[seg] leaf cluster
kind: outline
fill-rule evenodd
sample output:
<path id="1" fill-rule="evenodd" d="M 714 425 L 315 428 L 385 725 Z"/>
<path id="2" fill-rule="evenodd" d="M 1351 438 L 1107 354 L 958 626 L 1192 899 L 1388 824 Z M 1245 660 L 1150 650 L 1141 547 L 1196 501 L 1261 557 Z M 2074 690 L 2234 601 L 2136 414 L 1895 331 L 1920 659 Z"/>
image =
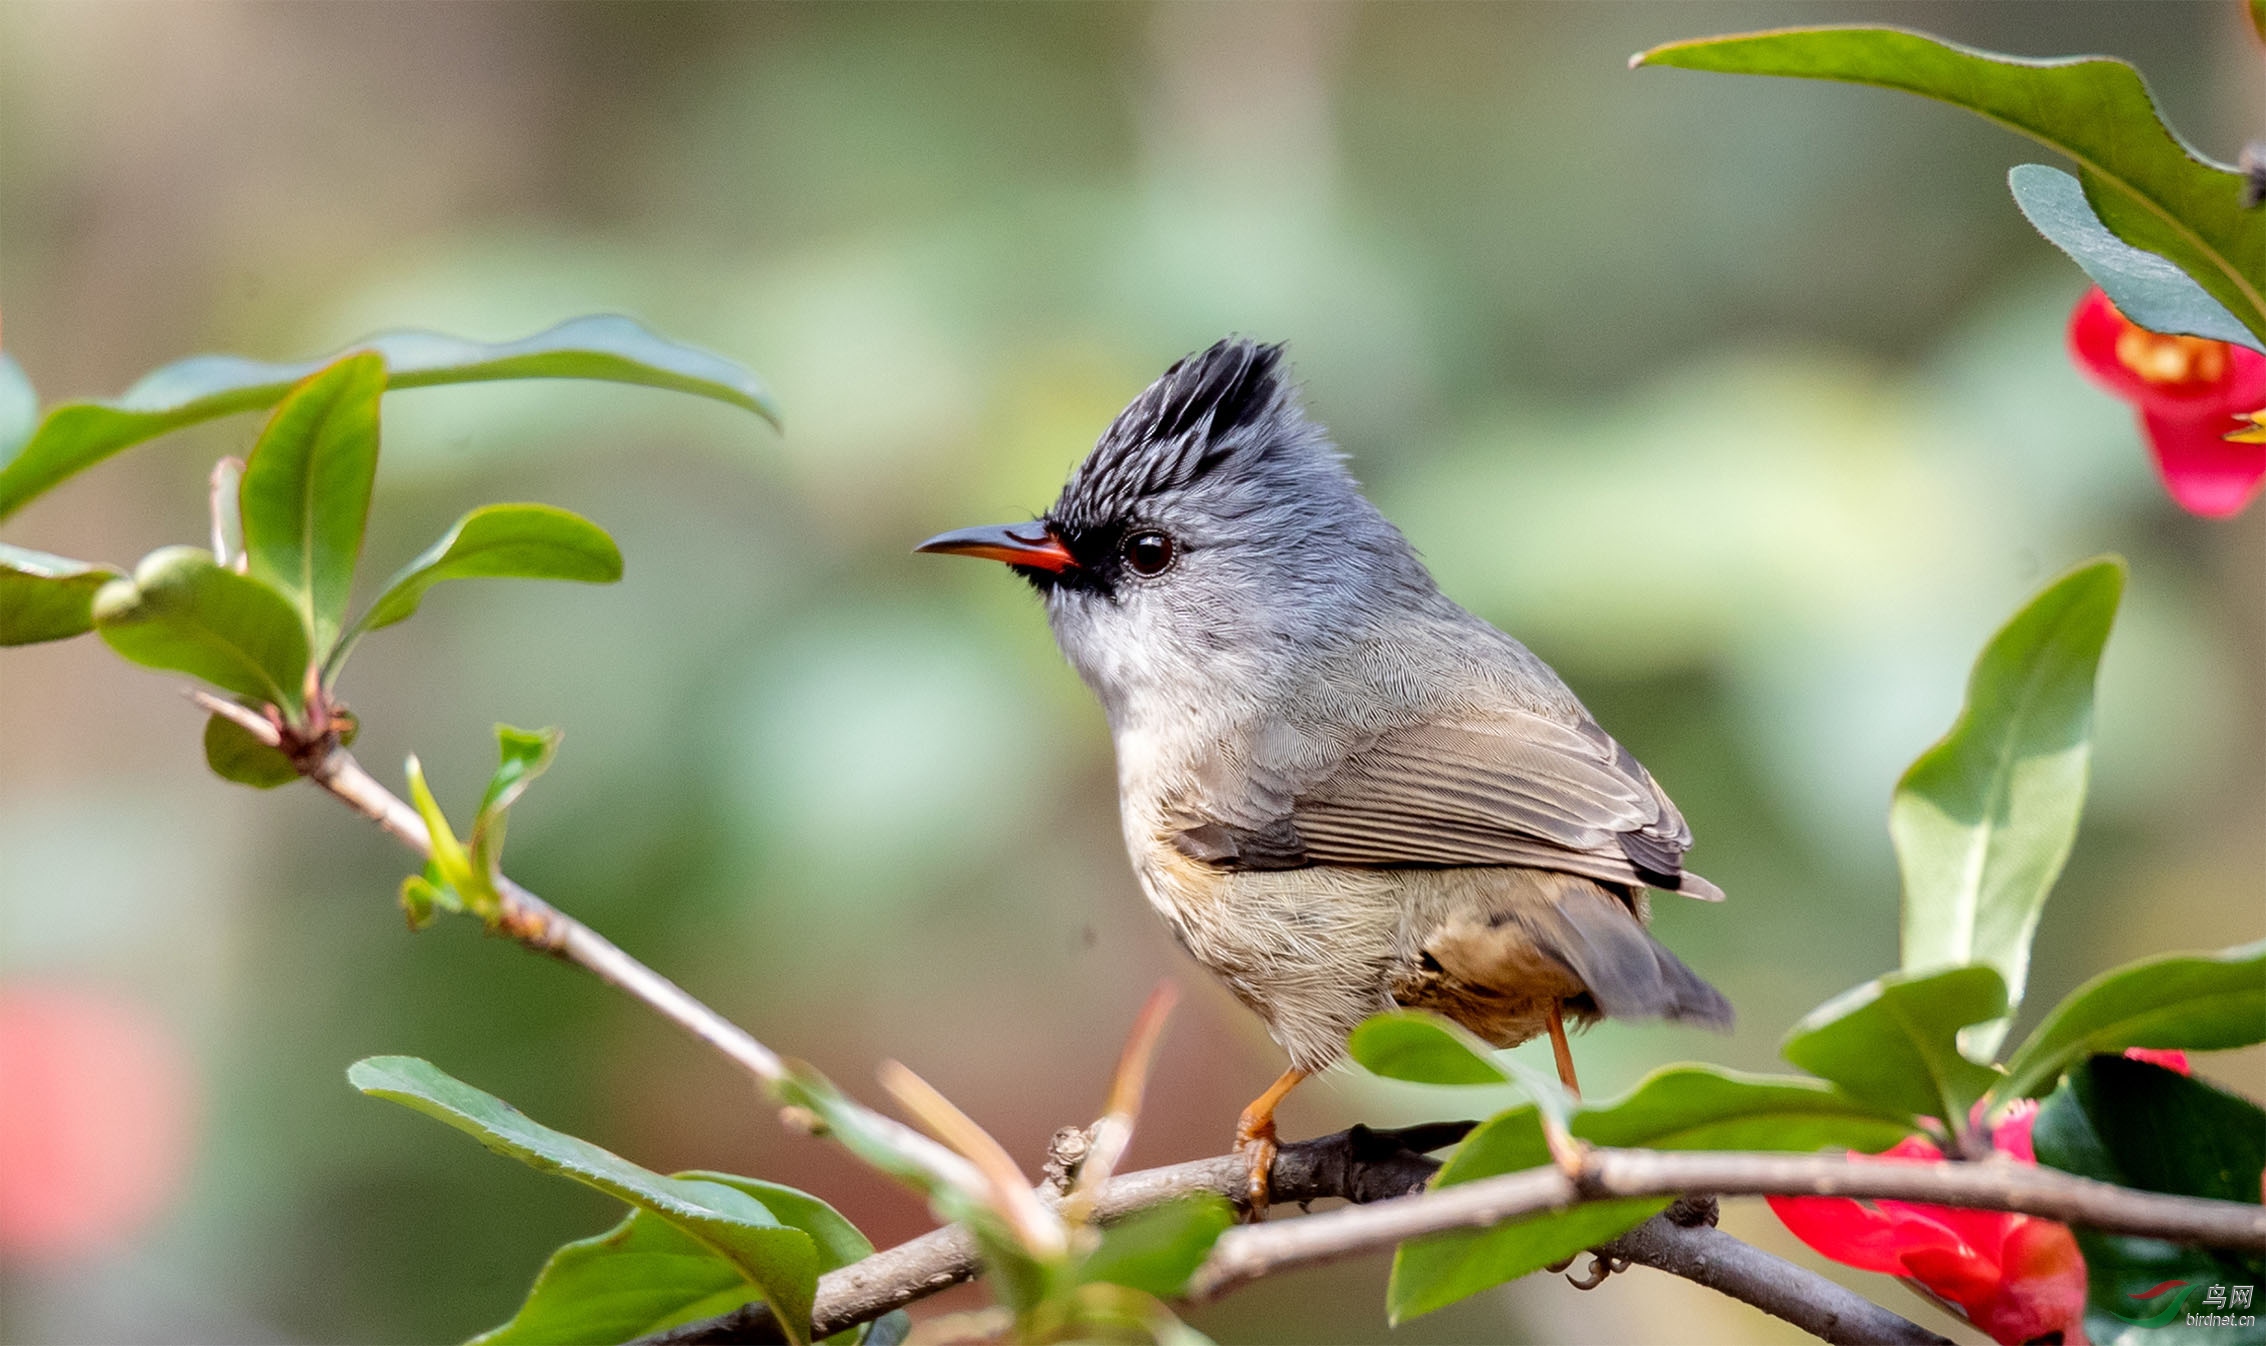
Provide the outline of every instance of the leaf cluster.
<path id="1" fill-rule="evenodd" d="M 0 544 L 0 645 L 53 641 L 93 631 L 128 661 L 204 680 L 270 727 L 266 736 L 217 713 L 204 733 L 207 762 L 226 779 L 266 789 L 295 779 L 356 729 L 334 692 L 346 661 L 363 635 L 413 616 L 429 589 L 445 581 L 485 576 L 611 583 L 623 573 L 620 552 L 603 528 L 568 511 L 540 504 L 494 503 L 468 512 L 427 550 L 405 563 L 356 614 L 352 603 L 379 458 L 381 399 L 388 390 L 517 378 L 594 378 L 698 393 L 777 418 L 768 395 L 749 374 L 719 357 L 666 341 L 625 317 L 576 319 L 521 341 L 488 345 L 421 331 L 384 334 L 332 358 L 289 366 L 205 355 L 158 369 L 114 401 L 65 403 L 40 414 L 31 387 L 11 358 L 0 354 L 0 518 L 116 453 L 187 425 L 243 411 L 268 410 L 266 423 L 243 461 L 225 460 L 214 473 L 212 546 L 163 546 L 127 570 Z"/>

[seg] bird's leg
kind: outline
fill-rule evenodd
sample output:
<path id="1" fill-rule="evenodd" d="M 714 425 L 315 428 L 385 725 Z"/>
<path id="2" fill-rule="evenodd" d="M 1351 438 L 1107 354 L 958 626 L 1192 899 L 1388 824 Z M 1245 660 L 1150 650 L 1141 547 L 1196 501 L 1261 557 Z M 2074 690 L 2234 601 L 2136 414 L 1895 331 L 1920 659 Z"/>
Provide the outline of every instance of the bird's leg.
<path id="1" fill-rule="evenodd" d="M 1553 999 L 1548 1008 L 1548 1027 L 1559 1077 L 1569 1094 L 1578 1102 L 1580 1091 L 1564 1023 L 1561 1003 Z"/>
<path id="2" fill-rule="evenodd" d="M 1253 1219 L 1262 1217 L 1270 1201 L 1270 1174 L 1277 1151 L 1274 1111 L 1291 1090 L 1310 1073 L 1294 1066 L 1287 1069 L 1262 1094 L 1243 1110 L 1237 1125 L 1235 1150 L 1249 1156 L 1251 1166 L 1247 1184 L 1248 1203 Z"/>

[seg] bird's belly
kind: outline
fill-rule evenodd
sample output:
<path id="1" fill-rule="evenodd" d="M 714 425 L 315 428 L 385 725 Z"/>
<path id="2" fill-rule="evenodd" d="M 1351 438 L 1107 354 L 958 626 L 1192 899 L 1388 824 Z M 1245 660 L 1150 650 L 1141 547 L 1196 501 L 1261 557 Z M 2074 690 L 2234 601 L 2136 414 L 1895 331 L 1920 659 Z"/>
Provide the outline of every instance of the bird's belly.
<path id="1" fill-rule="evenodd" d="M 1266 1022 L 1271 1034 L 1302 1068 L 1317 1069 L 1341 1057 L 1346 1037 L 1364 1018 L 1397 1005 L 1439 1012 L 1496 1046 L 1511 1046 L 1544 1032 L 1552 1006 L 1564 1006 L 1577 1020 L 1590 1018 L 1582 984 L 1560 960 L 1521 934 L 1523 923 L 1487 919 L 1488 914 L 1537 900 L 1534 871 L 1489 868 L 1381 869 L 1326 866 L 1270 871 L 1226 871 L 1190 859 L 1169 844 L 1148 849 L 1137 865 L 1144 891 L 1185 949 Z M 1484 932 L 1484 975 L 1467 975 L 1453 956 L 1477 932 Z M 1436 944 L 1450 962 L 1446 969 L 1427 955 Z"/>
<path id="2" fill-rule="evenodd" d="M 1396 872 L 1325 867 L 1268 871 L 1229 871 L 1202 864 L 1166 844 L 1136 858 L 1143 890 L 1183 947 L 1267 1023 L 1271 1035 L 1303 1069 L 1320 1069 L 1341 1057 L 1346 1037 L 1364 1018 L 1393 1006 L 1390 987 L 1414 953 L 1406 928 L 1406 904 Z"/>

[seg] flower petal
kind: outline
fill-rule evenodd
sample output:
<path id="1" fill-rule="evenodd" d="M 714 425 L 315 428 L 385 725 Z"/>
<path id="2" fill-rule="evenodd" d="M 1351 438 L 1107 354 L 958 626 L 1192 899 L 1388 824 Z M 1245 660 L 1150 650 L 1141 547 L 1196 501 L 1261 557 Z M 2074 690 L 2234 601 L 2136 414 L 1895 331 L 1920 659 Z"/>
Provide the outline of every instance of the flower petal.
<path id="1" fill-rule="evenodd" d="M 2024 1217 L 2011 1232 L 2002 1253 L 2003 1265 L 2001 1283 L 1992 1294 L 1966 1305 L 1971 1322 L 2002 1344 L 2035 1341 L 2057 1333 L 2065 1346 L 2084 1346 L 2082 1322 L 2087 1293 L 2087 1270 L 2070 1229 L 2056 1222 Z"/>
<path id="2" fill-rule="evenodd" d="M 1968 1309 L 1972 1319 L 1974 1305 L 1988 1303 L 1999 1291 L 2001 1282 L 2000 1267 L 1995 1260 L 1979 1256 L 1971 1249 L 1922 1246 L 1909 1249 L 1903 1255 L 1905 1273 L 1941 1297 Z"/>
<path id="3" fill-rule="evenodd" d="M 1995 1151 L 2023 1164 L 2036 1164 L 2032 1133 L 2039 1104 L 2035 1099 L 2021 1099 L 2010 1105 L 1990 1132 L 1992 1146 Z"/>
<path id="4" fill-rule="evenodd" d="M 2222 356 L 2219 377 L 2185 382 L 2157 382 L 2144 378 L 2127 364 L 2119 346 L 2129 334 L 2148 332 L 2123 316 L 2097 287 L 2087 292 L 2074 312 L 2067 333 L 2073 360 L 2097 382 L 2115 394 L 2145 409 L 2192 417 L 2242 415 L 2266 406 L 2266 355 L 2230 343 L 2206 342 Z M 2161 339 L 2203 344 L 2204 338 L 2166 338 Z"/>
<path id="5" fill-rule="evenodd" d="M 1789 1231 L 1820 1255 L 1859 1269 L 1895 1275 L 1907 1274 L 1907 1255 L 1915 1249 L 1933 1248 L 1953 1256 L 1973 1256 L 1973 1250 L 1950 1229 L 1910 1209 L 1889 1209 L 1841 1197 L 1796 1197 L 1768 1196 L 1767 1203 Z"/>
<path id="6" fill-rule="evenodd" d="M 2003 1212 L 1911 1202 L 1885 1201 L 1873 1203 L 1885 1211 L 1926 1221 L 1944 1229 L 1968 1251 L 1995 1266 L 1999 1248 L 2005 1240 L 2012 1221 L 2019 1218 Z"/>
<path id="7" fill-rule="evenodd" d="M 2123 1055 L 2129 1059 L 2157 1065 L 2184 1075 L 2190 1074 L 2190 1067 L 2185 1051 L 2178 1049 L 2154 1049 L 2136 1047 L 2126 1049 Z"/>
<path id="8" fill-rule="evenodd" d="M 2218 415 L 2200 420 L 2171 416 L 2153 408 L 2142 411 L 2142 423 L 2161 477 L 2170 495 L 2183 508 L 2202 517 L 2221 518 L 2238 514 L 2257 493 L 2266 476 L 2266 445 L 2227 441 L 2222 436 L 2235 425 L 2232 415 Z"/>

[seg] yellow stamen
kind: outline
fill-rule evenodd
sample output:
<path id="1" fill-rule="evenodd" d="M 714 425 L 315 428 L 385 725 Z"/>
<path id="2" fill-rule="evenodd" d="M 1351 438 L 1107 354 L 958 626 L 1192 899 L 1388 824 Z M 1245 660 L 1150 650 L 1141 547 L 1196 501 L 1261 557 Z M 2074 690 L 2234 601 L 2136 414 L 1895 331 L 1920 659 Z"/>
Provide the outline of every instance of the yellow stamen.
<path id="1" fill-rule="evenodd" d="M 2161 334 L 2128 324 L 2117 338 L 2115 354 L 2125 367 L 2146 382 L 2159 385 L 2210 384 L 2224 378 L 2229 367 L 2226 343 L 2197 337 Z"/>

